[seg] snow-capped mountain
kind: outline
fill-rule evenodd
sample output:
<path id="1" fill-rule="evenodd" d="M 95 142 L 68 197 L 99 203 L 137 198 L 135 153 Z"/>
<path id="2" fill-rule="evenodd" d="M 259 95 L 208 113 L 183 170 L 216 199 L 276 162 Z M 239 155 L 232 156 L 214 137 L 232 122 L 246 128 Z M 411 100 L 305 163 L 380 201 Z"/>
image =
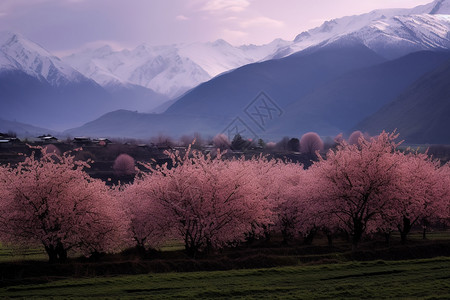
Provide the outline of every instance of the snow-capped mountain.
<path id="1" fill-rule="evenodd" d="M 0 71 L 10 70 L 20 70 L 33 77 L 37 78 L 46 82 L 53 86 L 58 86 L 70 83 L 83 81 L 88 79 L 57 57 L 53 55 L 37 44 L 25 38 L 19 34 L 8 32 L 0 32 Z"/>
<path id="2" fill-rule="evenodd" d="M 115 52 L 108 45 L 94 50 L 85 50 L 81 52 L 64 58 L 64 60 L 73 66 L 86 76 L 93 79 L 101 85 L 107 88 L 114 88 L 117 86 L 126 86 L 132 84 L 145 87 L 166 95 L 172 96 L 178 95 L 193 86 L 210 78 L 206 72 L 186 57 L 182 57 L 177 53 L 176 48 L 169 46 L 151 47 L 145 44 L 139 46 L 132 51 L 126 50 Z"/>
<path id="3" fill-rule="evenodd" d="M 410 9 L 389 9 L 375 10 L 365 14 L 345 17 L 324 22 L 321 26 L 299 34 L 293 41 L 275 40 L 269 44 L 258 46 L 254 45 L 234 46 L 223 40 L 207 43 L 179 44 L 164 46 L 141 45 L 132 50 L 114 51 L 108 46 L 73 54 L 63 59 L 80 72 L 105 87 L 131 84 L 145 87 L 172 98 L 176 98 L 188 90 L 220 74 L 251 63 L 284 57 L 311 47 L 320 47 L 333 43 L 347 42 L 360 43 L 388 59 L 393 59 L 412 52 L 430 49 L 450 49 L 450 0 L 437 0 L 431 3 Z"/>
<path id="4" fill-rule="evenodd" d="M 106 115 L 70 132 L 74 134 L 103 135 L 107 133 L 140 137 L 146 137 L 148 133 L 135 128 L 154 128 L 169 135 L 177 136 L 197 132 L 212 135 L 232 129 L 245 130 L 249 135 L 279 138 L 284 135 L 297 136 L 303 132 L 316 131 L 323 135 L 334 135 L 348 130 L 383 106 L 398 98 L 415 81 L 447 62 L 450 56 L 450 51 L 432 51 L 450 48 L 450 0 L 439 0 L 429 4 L 410 9 L 377 10 L 363 15 L 346 17 L 326 22 L 321 26 L 302 33 L 293 42 L 277 41 L 273 42 L 270 49 L 259 46 L 242 46 L 241 50 L 258 52 L 247 61 L 264 61 L 257 64 L 249 64 L 222 74 L 192 89 L 177 99 L 164 113 L 155 115 L 118 111 Z M 231 67 L 229 62 L 245 63 L 245 59 L 221 60 L 220 56 L 209 55 L 215 59 L 207 60 L 208 56 L 191 56 L 190 60 L 208 70 Z M 277 118 L 269 112 L 270 118 L 260 110 L 253 114 L 249 113 L 262 91 L 275 106 L 267 107 L 267 111 L 279 107 L 283 112 L 281 117 Z M 224 41 L 216 41 L 217 48 L 230 53 L 238 53 Z M 199 52 L 212 51 L 209 45 L 196 45 Z M 434 120 L 430 113 L 426 118 L 430 123 Z M 261 116 L 261 121 L 255 120 L 252 115 Z M 376 124 L 381 126 L 382 118 L 378 118 Z M 434 100 L 443 99 L 439 94 Z M 397 112 L 408 113 L 400 108 Z M 444 75 L 440 83 L 445 84 Z"/>
<path id="5" fill-rule="evenodd" d="M 134 84 L 149 88 L 157 92 L 173 98 L 219 74 L 253 62 L 259 61 L 269 56 L 275 52 L 282 46 L 287 46 L 289 42 L 278 39 L 266 45 L 260 46 L 251 45 L 235 47 L 223 40 L 218 40 L 214 42 L 170 45 L 166 46 L 151 46 L 144 43 L 132 50 L 113 51 L 108 45 L 94 50 L 87 50 L 67 56 L 63 59 L 86 76 L 94 80 L 105 87 L 119 85 Z"/>
<path id="6" fill-rule="evenodd" d="M 449 49 L 450 25 L 449 19 L 450 11 L 450 0 L 437 0 L 431 3 L 410 9 L 389 9 L 375 10 L 365 14 L 354 16 L 349 16 L 324 22 L 321 26 L 301 33 L 294 40 L 290 45 L 279 49 L 275 57 L 284 56 L 300 51 L 312 46 L 323 45 L 340 41 L 349 40 L 362 43 L 379 54 L 388 58 L 395 58 L 415 51 L 442 48 Z"/>
<path id="7" fill-rule="evenodd" d="M 288 45 L 290 42 L 281 39 L 277 39 L 266 45 L 245 45 L 237 47 L 233 46 L 222 39 L 219 39 L 214 42 L 206 43 L 194 43 L 180 46 L 180 54 L 187 57 L 193 61 L 206 71 L 211 77 L 214 77 L 225 72 L 247 64 L 264 60 L 269 57 L 281 47 Z"/>
<path id="8" fill-rule="evenodd" d="M 147 112 L 168 100 L 167 98 L 141 86 L 128 85 L 111 91 L 107 90 L 90 78 L 85 76 L 37 44 L 16 33 L 6 32 L 0 32 L 0 118 L 11 121 L 16 121 L 54 129 L 63 129 L 85 123 L 109 111 L 117 109 L 129 109 Z"/>
<path id="9" fill-rule="evenodd" d="M 437 0 L 429 4 L 410 9 L 393 9 L 377 10 L 361 15 L 345 17 L 328 21 L 318 27 L 299 34 L 293 41 L 276 40 L 266 45 L 254 45 L 234 46 L 223 40 L 207 43 L 197 43 L 156 46 L 143 44 L 131 50 L 114 51 L 110 46 L 78 52 L 66 57 L 61 60 L 38 45 L 17 34 L 0 32 L 0 118 L 19 121 L 45 127 L 58 129 L 86 122 L 104 113 L 117 109 L 138 110 L 145 113 L 159 106 L 161 112 L 167 108 L 167 103 L 173 103 L 168 109 L 166 115 L 172 113 L 172 117 L 190 113 L 192 124 L 204 118 L 222 118 L 226 112 L 235 113 L 242 110 L 240 105 L 251 100 L 263 89 L 282 104 L 299 102 L 310 93 L 325 87 L 321 85 L 352 70 L 400 58 L 409 53 L 421 50 L 450 49 L 450 0 Z M 333 97 L 336 85 L 329 87 L 329 94 Z M 335 61 L 336 53 L 345 58 Z M 182 131 L 187 128 L 182 123 Z M 196 88 L 201 83 L 210 81 Z M 165 118 L 162 113 L 158 118 Z"/>
<path id="10" fill-rule="evenodd" d="M 365 27 L 359 31 L 348 35 L 347 37 L 354 38 L 381 55 L 388 58 L 394 58 L 405 54 L 422 50 L 441 49 L 450 49 L 450 15 L 439 15 L 421 14 L 423 15 L 397 16 L 389 19 L 376 21 Z M 343 37 L 338 37 L 329 41 L 332 42 Z"/>

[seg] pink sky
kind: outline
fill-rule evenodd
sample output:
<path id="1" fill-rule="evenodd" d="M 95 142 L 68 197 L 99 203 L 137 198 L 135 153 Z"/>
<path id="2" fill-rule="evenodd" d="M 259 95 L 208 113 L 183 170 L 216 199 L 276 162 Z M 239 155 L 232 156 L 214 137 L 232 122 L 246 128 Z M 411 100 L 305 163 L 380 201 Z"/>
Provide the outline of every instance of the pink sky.
<path id="1" fill-rule="evenodd" d="M 320 25 L 323 21 L 348 15 L 359 14 L 380 8 L 407 8 L 431 2 L 431 0 L 0 0 L 0 30 L 7 30 L 20 33 L 56 53 L 67 53 L 73 50 L 89 46 L 93 47 L 107 43 L 117 48 L 132 48 L 144 42 L 154 45 L 170 44 L 184 42 L 211 41 L 222 38 L 235 45 L 246 44 L 261 44 L 269 42 L 276 38 L 291 40 L 300 32 Z"/>

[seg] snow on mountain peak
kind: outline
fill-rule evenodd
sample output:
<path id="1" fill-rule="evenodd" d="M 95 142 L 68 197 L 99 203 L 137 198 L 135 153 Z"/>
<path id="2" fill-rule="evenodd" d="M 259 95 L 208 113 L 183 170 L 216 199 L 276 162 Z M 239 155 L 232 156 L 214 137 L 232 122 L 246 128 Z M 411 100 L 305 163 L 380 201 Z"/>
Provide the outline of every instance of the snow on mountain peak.
<path id="1" fill-rule="evenodd" d="M 398 57 L 415 51 L 437 49 L 450 49 L 450 15 L 441 15 L 421 14 L 419 15 L 400 15 L 389 18 L 375 20 L 371 22 L 366 26 L 353 32 L 334 36 L 326 41 L 325 45 L 334 43 L 343 39 L 351 39 L 364 45 L 383 56 L 390 59 Z"/>
<path id="2" fill-rule="evenodd" d="M 300 42 L 311 37 L 311 34 L 309 32 L 305 31 L 299 34 L 295 37 L 294 42 Z"/>
<path id="3" fill-rule="evenodd" d="M 50 53 L 43 48 L 37 44 L 28 40 L 21 35 L 20 34 L 7 31 L 3 31 L 5 32 L 0 32 L 0 44 L 3 50 L 9 47 L 16 47 L 16 45 L 22 46 L 24 48 L 31 52 L 31 51 L 43 56 L 52 56 Z"/>
<path id="4" fill-rule="evenodd" d="M 94 50 L 95 54 L 95 55 L 100 56 L 106 56 L 112 54 L 113 50 L 111 46 L 107 45 L 105 45 L 101 47 Z"/>
<path id="5" fill-rule="evenodd" d="M 0 69 L 7 70 L 19 70 L 56 86 L 62 84 L 73 81 L 79 81 L 83 76 L 58 58 L 37 44 L 25 38 L 19 34 L 10 32 L 0 32 Z"/>
<path id="6" fill-rule="evenodd" d="M 224 40 L 220 39 L 213 42 L 203 43 L 196 43 L 155 46 L 144 43 L 131 50 L 124 50 L 115 52 L 108 46 L 93 50 L 87 50 L 65 57 L 66 61 L 81 73 L 104 86 L 115 84 L 133 84 L 143 86 L 170 97 L 177 97 L 189 89 L 222 73 L 239 67 L 243 65 L 262 60 L 274 53 L 278 48 L 286 46 L 291 43 L 278 39 L 266 45 L 258 46 L 254 45 L 235 47 Z"/>
<path id="7" fill-rule="evenodd" d="M 326 45 L 341 39 L 359 42 L 363 44 L 387 58 L 391 58 L 417 50 L 440 48 L 448 48 L 449 28 L 445 15 L 450 15 L 450 0 L 438 0 L 410 9 L 379 9 L 364 14 L 344 17 L 327 21 L 320 26 L 301 33 L 292 41 L 277 40 L 265 45 L 244 45 L 236 47 L 221 39 L 207 43 L 195 43 L 158 46 L 142 44 L 134 49 L 115 52 L 108 46 L 84 53 L 77 53 L 64 59 L 80 72 L 103 85 L 114 83 L 126 84 L 130 83 L 144 86 L 173 97 L 213 77 L 246 64 L 276 58 L 280 58 L 316 45 Z"/>
<path id="8" fill-rule="evenodd" d="M 227 42 L 223 39 L 219 39 L 210 44 L 214 47 L 233 47 L 232 45 Z"/>
<path id="9" fill-rule="evenodd" d="M 432 18 L 427 16 L 435 16 L 450 15 L 450 0 L 437 0 L 425 5 L 421 5 L 411 9 L 383 9 L 375 10 L 365 14 L 353 16 L 348 16 L 324 22 L 321 26 L 312 29 L 301 33 L 296 37 L 291 45 L 279 52 L 285 56 L 292 53 L 297 52 L 309 47 L 323 43 L 328 44 L 344 37 L 356 37 L 364 44 L 370 48 L 376 44 L 376 48 L 380 51 L 383 43 L 385 48 L 395 47 L 396 43 L 399 48 L 403 48 L 403 51 L 398 51 L 397 55 L 406 54 L 409 47 L 411 51 L 435 48 L 448 48 L 448 36 L 446 35 L 449 29 L 445 20 L 441 17 Z M 410 19 L 404 17 L 416 16 Z M 415 38 L 413 32 L 418 35 Z M 424 17 L 418 17 L 419 14 Z"/>
<path id="10" fill-rule="evenodd" d="M 332 21 L 326 21 L 319 27 L 319 31 L 322 32 L 331 32 L 333 29 L 334 25 L 337 25 L 337 22 L 334 20 L 330 20 Z"/>
<path id="11" fill-rule="evenodd" d="M 426 5 L 422 5 L 412 9 L 410 13 L 413 14 L 450 14 L 450 1 L 448 0 L 436 0 Z"/>
<path id="12" fill-rule="evenodd" d="M 435 7 L 433 9 L 430 13 L 431 14 L 450 14 L 450 1 L 448 0 L 437 0 L 436 3 Z"/>

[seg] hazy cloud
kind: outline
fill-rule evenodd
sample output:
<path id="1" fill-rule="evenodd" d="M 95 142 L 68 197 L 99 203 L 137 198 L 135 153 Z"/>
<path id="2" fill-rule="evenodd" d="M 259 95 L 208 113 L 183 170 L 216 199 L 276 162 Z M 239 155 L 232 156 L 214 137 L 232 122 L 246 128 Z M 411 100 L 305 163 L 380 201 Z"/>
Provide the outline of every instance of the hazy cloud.
<path id="1" fill-rule="evenodd" d="M 204 5 L 202 9 L 202 10 L 207 11 L 217 11 L 224 12 L 228 11 L 233 12 L 240 12 L 245 10 L 250 4 L 251 3 L 247 0 L 208 0 Z"/>
<path id="2" fill-rule="evenodd" d="M 258 18 L 253 18 L 246 20 L 245 20 L 240 23 L 243 28 L 252 27 L 252 26 L 263 27 L 272 27 L 279 28 L 284 26 L 284 23 L 281 21 L 266 17 L 256 17 Z"/>
<path id="3" fill-rule="evenodd" d="M 179 15 L 175 17 L 177 19 L 175 20 L 184 21 L 191 19 L 183 15 Z"/>
<path id="4" fill-rule="evenodd" d="M 50 51 L 56 53 L 66 53 L 73 49 L 98 46 L 105 42 L 116 48 L 133 48 L 144 42 L 154 45 L 211 41 L 222 38 L 233 44 L 265 44 L 276 38 L 291 40 L 299 33 L 321 24 L 323 21 L 348 15 L 364 13 L 377 8 L 398 7 L 410 7 L 431 2 L 432 0 L 280 0 L 130 0 L 0 0 L 0 29 L 19 33 L 43 46 Z"/>
<path id="5" fill-rule="evenodd" d="M 247 33 L 243 31 L 236 30 L 224 29 L 222 32 L 225 40 L 228 40 L 233 41 L 241 39 L 248 35 L 247 34 Z"/>
<path id="6" fill-rule="evenodd" d="M 52 53 L 60 57 L 68 56 L 74 53 L 75 52 L 80 52 L 84 50 L 91 49 L 97 49 L 102 47 L 106 45 L 110 46 L 112 50 L 116 51 L 120 51 L 126 49 L 130 49 L 134 47 L 131 45 L 126 45 L 121 43 L 114 40 L 99 40 L 90 42 L 84 44 L 79 47 L 61 51 L 53 51 Z"/>

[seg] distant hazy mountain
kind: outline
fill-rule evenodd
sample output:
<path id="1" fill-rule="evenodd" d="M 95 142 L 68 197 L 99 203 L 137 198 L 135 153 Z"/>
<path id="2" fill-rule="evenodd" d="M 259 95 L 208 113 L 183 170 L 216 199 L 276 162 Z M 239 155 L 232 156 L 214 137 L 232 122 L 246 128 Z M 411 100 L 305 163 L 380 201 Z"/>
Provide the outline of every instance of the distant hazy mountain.
<path id="1" fill-rule="evenodd" d="M 53 55 L 37 44 L 30 41 L 20 35 L 9 32 L 0 32 L 0 70 L 5 71 L 21 71 L 26 74 L 50 85 L 56 87 L 87 81 L 91 81 L 62 61 L 57 57 Z"/>
<path id="2" fill-rule="evenodd" d="M 401 139 L 405 139 L 409 143 L 441 143 L 450 144 L 450 60 L 445 63 L 432 72 L 428 73 L 418 80 L 407 89 L 394 101 L 384 106 L 378 111 L 358 124 L 356 128 L 366 131 L 372 134 L 385 130 L 391 131 L 397 129 L 400 134 Z"/>
<path id="3" fill-rule="evenodd" d="M 245 114 L 244 109 L 253 101 L 245 101 L 239 95 L 244 94 L 234 82 L 241 83 L 242 90 L 256 91 L 268 82 L 259 77 L 254 78 L 250 76 L 255 67 L 265 70 L 267 64 L 271 69 L 255 74 L 273 74 L 275 79 L 281 75 L 273 71 L 277 69 L 269 62 L 246 66 L 238 70 L 220 76 L 198 87 L 186 95 L 186 103 L 182 98 L 164 114 L 140 114 L 122 111 L 113 113 L 68 132 L 86 135 L 117 136 L 147 137 L 161 133 L 177 136 L 198 132 L 209 135 L 225 131 L 237 116 L 259 137 L 275 140 L 283 136 L 299 136 L 306 131 L 316 131 L 323 135 L 332 135 L 353 130 L 360 121 L 395 99 L 408 87 L 426 73 L 432 71 L 450 59 L 450 53 L 425 51 L 410 54 L 395 60 L 378 63 L 371 66 L 360 67 L 340 74 L 331 79 L 318 76 L 311 76 L 310 81 L 304 82 L 299 81 L 297 85 L 290 83 L 291 92 L 299 97 L 287 98 L 275 97 L 271 94 L 279 95 L 283 92 L 289 92 L 281 88 L 266 94 L 282 108 L 282 115 L 269 121 L 267 127 L 262 130 Z M 305 62 L 317 66 L 319 61 L 323 62 L 322 68 L 336 68 L 339 62 L 349 65 L 350 57 L 366 61 L 369 56 L 375 61 L 381 60 L 369 50 L 362 48 L 358 49 L 340 48 L 341 53 L 334 49 L 328 53 L 321 47 L 316 53 L 285 58 L 275 62 L 282 65 L 287 64 L 310 75 L 319 74 L 326 69 L 311 70 Z M 361 125 L 363 129 L 375 133 L 385 129 L 393 130 L 390 125 L 380 118 L 373 122 L 374 126 L 370 127 Z M 208 97 L 201 98 L 202 94 L 209 91 L 216 95 L 215 101 L 207 102 Z M 294 65 L 294 58 L 298 59 L 298 65 Z M 195 103 L 194 99 L 206 99 Z M 401 114 L 401 105 L 396 113 Z M 262 109 L 261 114 L 269 113 Z M 415 128 L 409 123 L 409 128 Z M 294 79 L 298 77 L 291 74 Z M 326 74 L 331 74 L 327 69 Z"/>
<path id="4" fill-rule="evenodd" d="M 409 105 L 406 100 L 400 101 L 399 95 L 422 76 L 440 66 L 449 58 L 450 40 L 450 0 L 437 0 L 429 4 L 410 9 L 375 10 L 370 13 L 331 20 L 318 27 L 300 34 L 292 41 L 276 40 L 269 44 L 260 46 L 251 45 L 235 47 L 222 40 L 210 43 L 182 44 L 156 47 L 144 44 L 132 50 L 115 51 L 108 47 L 83 51 L 64 58 L 64 63 L 36 45 L 23 40 L 14 48 L 10 37 L 0 39 L 0 96 L 9 109 L 0 112 L 0 117 L 7 117 L 47 127 L 59 117 L 61 122 L 94 120 L 92 115 L 117 109 L 164 112 L 160 114 L 145 114 L 123 110 L 115 111 L 67 132 L 90 135 L 146 137 L 161 133 L 177 136 L 195 132 L 210 134 L 221 132 L 236 120 L 250 128 L 254 136 L 274 138 L 286 135 L 298 136 L 312 129 L 322 135 L 329 135 L 348 130 L 385 105 L 394 105 L 399 112 L 402 105 Z M 361 123 L 371 130 L 389 125 L 392 118 L 380 117 L 376 123 Z M 445 82 L 443 75 L 423 79 L 427 86 Z M 430 102 L 439 100 L 442 95 L 429 90 L 426 98 Z M 411 135 L 417 142 L 425 136 Z M 425 96 L 425 92 L 415 87 L 417 93 Z M 425 113 L 423 117 L 431 117 L 433 113 Z M 33 115 L 26 113 L 31 106 Z M 122 103 L 127 98 L 128 107 Z M 266 107 L 267 103 L 277 107 Z"/>
<path id="5" fill-rule="evenodd" d="M 404 56 L 395 60 L 389 61 L 373 66 L 356 70 L 345 74 L 328 82 L 297 101 L 285 107 L 285 113 L 282 118 L 278 119 L 268 131 L 272 133 L 284 133 L 288 135 L 297 135 L 301 132 L 312 130 L 331 135 L 352 130 L 356 124 L 395 99 L 409 86 L 424 74 L 433 70 L 450 59 L 450 52 L 441 52 L 421 51 Z M 325 128 L 334 128 L 335 131 L 327 132 Z M 324 127 L 324 123 L 329 125 Z"/>
<path id="6" fill-rule="evenodd" d="M 127 85 L 117 86 L 107 91 L 93 80 L 86 77 L 35 43 L 18 34 L 7 32 L 0 32 L 0 97 L 1 101 L 0 118 L 19 121 L 53 129 L 62 129 L 77 126 L 100 116 L 109 111 L 121 108 L 132 109 L 142 109 L 142 111 L 148 111 L 161 104 L 168 99 L 140 86 Z"/>
<path id="7" fill-rule="evenodd" d="M 364 45 L 385 58 L 392 59 L 420 50 L 446 49 L 450 47 L 449 37 L 450 27 L 450 0 L 438 0 L 429 4 L 410 9 L 389 9 L 377 10 L 361 15 L 345 17 L 324 22 L 321 26 L 299 34 L 293 41 L 275 40 L 268 44 L 259 46 L 249 45 L 235 47 L 223 40 L 207 43 L 180 44 L 163 46 L 152 46 L 144 44 L 132 50 L 114 51 L 108 46 L 75 53 L 63 59 L 87 77 L 92 79 L 103 86 L 110 86 L 126 84 L 132 84 L 145 87 L 171 98 L 177 97 L 192 88 L 220 74 L 251 63 L 285 57 L 313 46 L 323 46 L 343 40 L 352 40 Z"/>
<path id="8" fill-rule="evenodd" d="M 119 130 L 110 128 L 117 128 L 115 124 L 120 124 L 124 126 L 119 131 L 126 132 L 130 136 L 140 136 L 143 129 L 150 135 L 155 133 L 155 124 L 162 132 L 165 127 L 173 135 L 177 136 L 188 133 L 199 132 L 214 135 L 221 132 L 237 117 L 243 118 L 245 114 L 244 109 L 262 92 L 266 93 L 276 105 L 282 109 L 285 105 L 294 102 L 329 81 L 350 71 L 380 63 L 386 61 L 372 51 L 361 45 L 329 45 L 310 52 L 297 54 L 281 59 L 247 65 L 219 76 L 193 89 L 177 101 L 165 112 L 159 115 L 133 115 L 141 120 L 139 124 L 144 128 L 137 128 L 135 121 L 130 119 L 130 113 L 118 113 L 110 114 L 74 130 L 81 134 L 98 134 L 103 135 L 116 134 Z M 257 124 L 247 124 L 253 126 L 257 132 Z"/>
<path id="9" fill-rule="evenodd" d="M 161 134 L 173 137 L 178 137 L 183 134 L 189 134 L 199 132 L 204 136 L 214 136 L 217 132 L 218 128 L 225 128 L 229 121 L 226 117 L 194 116 L 165 115 L 163 114 L 148 114 L 135 112 L 124 110 L 118 110 L 104 115 L 101 117 L 80 127 L 71 129 L 64 132 L 65 135 L 86 135 L 96 137 L 121 137 L 140 138 L 144 139 L 160 135 Z"/>
<path id="10" fill-rule="evenodd" d="M 268 94 L 280 107 L 296 101 L 316 88 L 330 80 L 349 71 L 377 64 L 385 60 L 366 47 L 358 44 L 355 45 L 331 45 L 319 48 L 309 53 L 298 53 L 285 58 L 272 60 L 248 65 L 217 77 L 193 89 L 182 97 L 166 110 L 166 114 L 174 114 L 235 116 L 244 110 L 247 105 L 262 91 Z"/>
<path id="11" fill-rule="evenodd" d="M 2 107 L 0 111 L 0 118 L 19 121 L 49 128 L 59 128 L 83 123 L 104 113 L 108 105 L 108 94 L 105 90 L 92 80 L 87 78 L 54 56 L 38 45 L 17 34 L 2 32 L 0 36 L 0 95 Z"/>
<path id="12" fill-rule="evenodd" d="M 109 84 L 102 87 L 110 94 L 112 105 L 106 110 L 109 111 L 119 109 L 125 109 L 136 110 L 140 112 L 145 112 L 147 113 L 154 112 L 161 106 L 168 103 L 169 99 L 167 96 L 160 94 L 142 86 L 133 84 Z"/>
<path id="13" fill-rule="evenodd" d="M 34 138 L 44 134 L 59 135 L 59 133 L 55 131 L 49 129 L 37 127 L 31 125 L 18 122 L 0 119 L 0 132 L 5 133 L 12 132 L 16 134 L 20 138 Z"/>
<path id="14" fill-rule="evenodd" d="M 108 45 L 97 49 L 87 50 L 64 57 L 64 60 L 86 76 L 94 80 L 103 86 L 110 86 L 128 84 L 140 85 L 172 98 L 178 96 L 201 83 L 206 81 L 219 74 L 252 62 L 258 61 L 274 53 L 281 47 L 290 43 L 282 40 L 276 40 L 269 44 L 261 46 L 250 45 L 238 47 L 233 46 L 223 40 L 219 40 L 209 43 L 202 43 L 182 44 L 163 46 L 151 46 L 144 43 L 132 50 L 114 51 Z"/>

